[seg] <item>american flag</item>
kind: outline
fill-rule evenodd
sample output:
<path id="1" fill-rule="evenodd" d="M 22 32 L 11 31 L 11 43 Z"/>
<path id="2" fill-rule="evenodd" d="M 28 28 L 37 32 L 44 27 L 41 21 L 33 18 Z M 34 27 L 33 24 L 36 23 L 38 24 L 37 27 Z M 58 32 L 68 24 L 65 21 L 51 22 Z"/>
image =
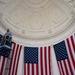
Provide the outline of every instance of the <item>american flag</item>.
<path id="1" fill-rule="evenodd" d="M 0 75 L 4 75 L 4 73 L 6 65 L 7 58 L 2 56 L 0 56 Z"/>
<path id="2" fill-rule="evenodd" d="M 5 68 L 6 64 L 7 58 L 8 57 L 10 52 L 9 51 L 7 52 L 1 49 L 1 47 L 0 48 L 0 75 L 4 75 Z M 0 46 L 1 46 L 2 36 L 0 33 Z"/>
<path id="3" fill-rule="evenodd" d="M 51 75 L 51 67 L 50 62 L 51 64 L 50 60 L 51 62 L 50 56 L 51 58 L 50 51 L 50 46 L 47 46 L 43 47 L 25 47 L 24 50 L 24 75 Z"/>
<path id="4" fill-rule="evenodd" d="M 60 74 L 61 75 L 75 75 L 75 34 L 73 35 L 59 43 L 54 45 L 54 47 L 53 45 L 56 57 L 59 70 Z"/>
<path id="5" fill-rule="evenodd" d="M 11 49 L 9 49 L 5 47 L 1 47 L 0 50 L 0 75 L 4 75 L 5 68 L 6 66 L 7 58 L 9 57 Z"/>
<path id="6" fill-rule="evenodd" d="M 15 43 L 13 44 L 12 45 L 12 52 L 10 64 L 9 68 L 8 75 L 17 75 L 18 66 L 20 55 L 22 47 L 22 45 Z"/>

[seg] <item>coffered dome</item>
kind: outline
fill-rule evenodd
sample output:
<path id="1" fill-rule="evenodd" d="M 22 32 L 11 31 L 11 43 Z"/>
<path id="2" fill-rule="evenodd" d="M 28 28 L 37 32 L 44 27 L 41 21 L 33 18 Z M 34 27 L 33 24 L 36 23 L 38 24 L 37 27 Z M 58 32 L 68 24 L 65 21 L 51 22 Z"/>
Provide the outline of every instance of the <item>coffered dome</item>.
<path id="1" fill-rule="evenodd" d="M 5 27 L 11 29 L 12 32 L 17 35 L 21 37 L 24 37 L 32 39 L 47 38 L 53 36 L 62 32 L 68 28 L 69 28 L 69 27 L 73 21 L 74 19 L 74 13 L 75 15 L 74 10 L 75 6 L 74 5 L 74 0 L 0 0 L 3 4 L 1 4 L 1 21 Z"/>

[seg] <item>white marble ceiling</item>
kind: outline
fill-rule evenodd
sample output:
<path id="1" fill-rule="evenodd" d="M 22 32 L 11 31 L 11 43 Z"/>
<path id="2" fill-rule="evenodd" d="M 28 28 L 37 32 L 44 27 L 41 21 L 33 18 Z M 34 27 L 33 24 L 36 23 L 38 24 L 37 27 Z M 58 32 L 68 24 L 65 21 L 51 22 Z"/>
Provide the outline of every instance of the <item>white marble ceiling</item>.
<path id="1" fill-rule="evenodd" d="M 1 4 L 0 2 L 0 10 L 1 8 L 0 13 L 1 13 L 0 15 L 0 19 L 3 24 L 5 27 L 10 29 L 13 33 L 18 35 L 22 37 L 33 38 L 37 39 L 40 38 L 46 38 L 51 36 L 55 36 L 55 35 L 60 33 L 62 32 L 70 26 L 72 21 L 74 20 L 75 10 L 75 0 L 0 0 Z"/>

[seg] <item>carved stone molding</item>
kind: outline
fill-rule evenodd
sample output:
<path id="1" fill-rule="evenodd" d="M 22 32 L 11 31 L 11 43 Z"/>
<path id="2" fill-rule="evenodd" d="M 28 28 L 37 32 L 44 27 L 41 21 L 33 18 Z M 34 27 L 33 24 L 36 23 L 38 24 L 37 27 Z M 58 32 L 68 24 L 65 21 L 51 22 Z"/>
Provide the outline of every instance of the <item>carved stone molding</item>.
<path id="1" fill-rule="evenodd" d="M 56 36 L 56 35 L 61 33 L 65 30 L 70 26 L 74 19 L 74 16 L 75 14 L 73 14 L 75 6 L 74 5 L 74 0 L 62 0 L 64 1 L 60 0 L 37 0 L 39 1 L 35 0 L 11 0 L 5 4 L 2 5 L 1 7 L 2 7 L 1 11 L 2 15 L 0 16 L 1 18 L 1 22 L 3 23 L 4 27 L 9 28 L 14 34 L 19 36 L 20 37 L 34 39 L 38 39 L 47 38 L 51 37 Z"/>

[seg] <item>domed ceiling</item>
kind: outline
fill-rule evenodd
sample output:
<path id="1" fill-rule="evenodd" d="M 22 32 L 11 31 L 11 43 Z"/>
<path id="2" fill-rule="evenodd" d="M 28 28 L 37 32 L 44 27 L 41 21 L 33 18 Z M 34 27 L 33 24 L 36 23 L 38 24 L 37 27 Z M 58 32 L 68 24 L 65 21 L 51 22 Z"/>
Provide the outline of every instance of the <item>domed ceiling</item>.
<path id="1" fill-rule="evenodd" d="M 3 3 L 1 6 L 1 16 L 0 14 L 1 18 L 1 21 L 6 28 L 8 28 L 15 34 L 22 37 L 33 38 L 37 39 L 41 38 L 45 38 L 53 36 L 62 32 L 67 28 L 69 27 L 71 23 L 74 19 L 74 8 L 75 8 L 74 4 L 74 0 L 0 0 L 1 3 Z"/>

